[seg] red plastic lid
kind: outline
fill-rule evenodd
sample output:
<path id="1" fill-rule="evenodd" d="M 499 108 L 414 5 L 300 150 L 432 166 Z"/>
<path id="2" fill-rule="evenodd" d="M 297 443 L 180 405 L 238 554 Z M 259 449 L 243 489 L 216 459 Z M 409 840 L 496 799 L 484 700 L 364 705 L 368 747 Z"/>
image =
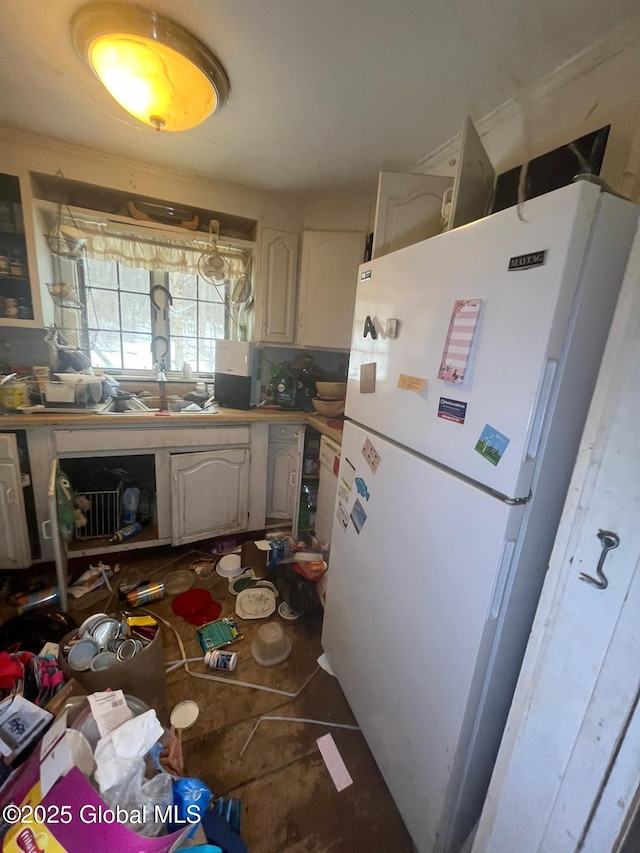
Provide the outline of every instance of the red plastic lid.
<path id="1" fill-rule="evenodd" d="M 219 617 L 222 610 L 222 605 L 213 599 L 204 609 L 188 616 L 184 617 L 185 621 L 196 626 L 200 627 L 210 622 L 214 621 Z"/>
<path id="2" fill-rule="evenodd" d="M 176 596 L 172 603 L 172 610 L 178 615 L 184 618 L 191 616 L 204 610 L 212 601 L 211 593 L 207 590 L 201 589 L 190 589 Z"/>

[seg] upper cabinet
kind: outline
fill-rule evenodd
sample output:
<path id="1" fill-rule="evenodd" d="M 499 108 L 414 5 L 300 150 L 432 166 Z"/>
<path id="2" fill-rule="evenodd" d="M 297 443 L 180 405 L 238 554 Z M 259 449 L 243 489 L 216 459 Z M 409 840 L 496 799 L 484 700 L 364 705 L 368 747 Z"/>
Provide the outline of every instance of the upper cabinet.
<path id="1" fill-rule="evenodd" d="M 0 323 L 14 324 L 12 321 L 34 321 L 34 306 L 30 282 L 22 203 L 19 178 L 11 175 L 0 174 Z"/>
<path id="2" fill-rule="evenodd" d="M 358 268 L 363 261 L 365 242 L 365 234 L 361 232 L 341 231 L 304 231 L 302 238 L 298 324 L 296 343 L 305 347 L 321 347 L 345 349 L 350 348 Z"/>
<path id="3" fill-rule="evenodd" d="M 457 160 L 457 169 L 448 219 L 447 230 L 451 230 L 486 216 L 491 205 L 495 174 L 493 167 L 479 135 L 471 119 L 467 116 L 462 133 L 460 151 Z"/>
<path id="4" fill-rule="evenodd" d="M 453 178 L 420 174 L 382 171 L 379 176 L 379 180 L 372 253 L 372 258 L 377 258 L 441 233 L 443 229 L 442 211 L 444 194 L 453 186 Z"/>
<path id="5" fill-rule="evenodd" d="M 256 328 L 254 336 L 257 341 L 271 343 L 290 344 L 294 341 L 295 307 L 298 249 L 298 235 L 270 228 L 262 228 L 259 255 L 259 266 L 256 290 Z"/>

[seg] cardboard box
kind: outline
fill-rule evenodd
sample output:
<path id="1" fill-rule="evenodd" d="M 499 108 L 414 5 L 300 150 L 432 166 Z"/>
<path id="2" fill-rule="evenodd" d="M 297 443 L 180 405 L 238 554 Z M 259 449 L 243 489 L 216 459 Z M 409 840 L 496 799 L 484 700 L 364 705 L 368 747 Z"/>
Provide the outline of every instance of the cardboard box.
<path id="1" fill-rule="evenodd" d="M 290 542 L 286 536 L 268 539 L 244 542 L 241 547 L 241 558 L 242 566 L 253 570 L 256 577 L 261 578 L 267 578 L 267 569 L 276 565 L 288 557 L 290 553 Z"/>

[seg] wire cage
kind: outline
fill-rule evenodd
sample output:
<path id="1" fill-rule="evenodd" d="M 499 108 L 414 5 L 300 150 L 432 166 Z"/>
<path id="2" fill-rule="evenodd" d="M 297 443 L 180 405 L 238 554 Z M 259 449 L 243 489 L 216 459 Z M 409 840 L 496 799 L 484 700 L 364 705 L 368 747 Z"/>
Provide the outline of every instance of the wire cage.
<path id="1" fill-rule="evenodd" d="M 79 494 L 88 501 L 88 507 L 82 510 L 87 524 L 75 526 L 75 538 L 82 540 L 111 536 L 121 525 L 121 506 L 123 486 L 121 482 L 114 490 L 84 491 Z"/>

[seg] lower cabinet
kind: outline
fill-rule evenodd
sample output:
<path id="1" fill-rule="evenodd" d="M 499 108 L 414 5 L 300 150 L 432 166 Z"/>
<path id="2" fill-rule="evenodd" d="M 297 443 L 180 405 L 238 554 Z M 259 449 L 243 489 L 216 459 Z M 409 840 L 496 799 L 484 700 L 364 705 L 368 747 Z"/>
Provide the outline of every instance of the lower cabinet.
<path id="1" fill-rule="evenodd" d="M 265 515 L 268 523 L 281 523 L 288 520 L 296 530 L 298 512 L 298 498 L 300 491 L 302 449 L 304 444 L 305 427 L 301 425 L 280 425 L 272 424 L 269 428 L 269 438 L 267 464 L 267 499 Z"/>
<path id="2" fill-rule="evenodd" d="M 227 533 L 247 530 L 249 515 L 248 505 L 250 452 L 247 447 L 199 452 L 171 454 L 170 466 L 172 483 L 172 544 L 177 545 Z"/>
<path id="3" fill-rule="evenodd" d="M 16 437 L 11 434 L 0 434 L 0 531 L 0 569 L 14 569 L 25 568 L 31 565 L 31 555 L 21 479 L 18 447 Z"/>

